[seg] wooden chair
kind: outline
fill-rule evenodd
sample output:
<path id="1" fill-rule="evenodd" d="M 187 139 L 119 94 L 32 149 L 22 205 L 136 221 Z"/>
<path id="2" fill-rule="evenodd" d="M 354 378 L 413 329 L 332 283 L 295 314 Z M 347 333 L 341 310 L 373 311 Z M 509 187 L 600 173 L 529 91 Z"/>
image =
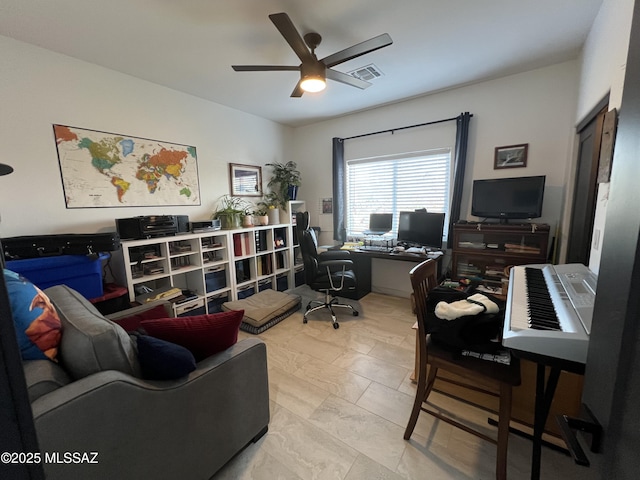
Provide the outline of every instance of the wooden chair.
<path id="1" fill-rule="evenodd" d="M 410 276 L 414 295 L 418 328 L 418 379 L 416 396 L 411 414 L 403 439 L 408 440 L 412 434 L 421 411 L 428 413 L 443 421 L 497 445 L 496 478 L 500 480 L 506 479 L 507 451 L 512 394 L 512 387 L 520 385 L 520 368 L 518 359 L 512 357 L 511 366 L 470 357 L 462 357 L 431 342 L 430 333 L 434 326 L 428 324 L 427 297 L 430 291 L 437 286 L 436 261 L 429 259 L 410 270 Z M 436 380 L 447 381 L 447 379 L 438 377 L 439 368 L 474 383 L 468 384 L 455 381 L 456 385 L 499 397 L 499 414 L 497 440 L 428 408 L 425 404 Z"/>

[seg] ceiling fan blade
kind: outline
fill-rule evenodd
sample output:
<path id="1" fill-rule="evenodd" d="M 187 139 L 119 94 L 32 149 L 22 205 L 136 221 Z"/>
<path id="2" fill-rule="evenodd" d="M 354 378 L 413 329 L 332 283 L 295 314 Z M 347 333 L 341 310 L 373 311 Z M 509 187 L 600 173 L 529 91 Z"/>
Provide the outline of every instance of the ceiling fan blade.
<path id="1" fill-rule="evenodd" d="M 269 17 L 274 24 L 302 62 L 313 61 L 313 57 L 310 52 L 303 39 L 295 27 L 290 18 L 286 13 L 278 13 L 274 14 L 270 14 Z"/>
<path id="2" fill-rule="evenodd" d="M 364 81 L 347 74 L 337 71 L 326 68 L 326 78 L 336 81 L 362 89 L 365 89 L 372 85 L 371 83 Z"/>
<path id="3" fill-rule="evenodd" d="M 301 79 L 296 85 L 291 95 L 289 96 L 296 98 L 302 97 L 304 91 L 301 87 Z"/>
<path id="4" fill-rule="evenodd" d="M 243 71 L 299 71 L 301 67 L 297 66 L 289 66 L 267 65 L 233 65 L 232 67 L 234 71 L 242 72 Z"/>
<path id="5" fill-rule="evenodd" d="M 329 68 L 352 59 L 374 51 L 392 44 L 393 42 L 390 36 L 385 33 L 335 53 L 324 58 L 320 61 L 323 63 Z"/>

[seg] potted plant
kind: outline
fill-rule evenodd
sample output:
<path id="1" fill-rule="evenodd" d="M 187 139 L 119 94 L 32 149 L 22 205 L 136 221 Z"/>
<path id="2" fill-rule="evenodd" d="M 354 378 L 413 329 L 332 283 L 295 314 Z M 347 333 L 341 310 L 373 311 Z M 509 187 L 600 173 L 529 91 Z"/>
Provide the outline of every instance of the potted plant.
<path id="1" fill-rule="evenodd" d="M 267 185 L 277 196 L 278 203 L 277 206 L 287 211 L 287 204 L 289 200 L 295 200 L 297 196 L 297 190 L 301 183 L 301 175 L 295 162 L 290 161 L 285 163 L 277 162 L 267 163 L 266 166 L 272 167 L 273 171 L 272 176 Z"/>
<path id="2" fill-rule="evenodd" d="M 247 209 L 247 204 L 243 199 L 226 194 L 220 198 L 218 209 L 213 214 L 213 219 L 220 219 L 222 229 L 227 229 L 240 228 L 242 225 L 242 221 L 244 214 Z"/>
<path id="3" fill-rule="evenodd" d="M 247 207 L 244 211 L 242 215 L 242 223 L 243 227 L 252 227 L 254 224 L 253 217 L 253 213 L 249 207 Z"/>
<path id="4" fill-rule="evenodd" d="M 253 220 L 255 225 L 261 225 L 265 226 L 269 224 L 268 212 L 267 207 L 259 203 L 254 209 L 252 213 L 254 218 Z"/>
<path id="5" fill-rule="evenodd" d="M 278 208 L 281 202 L 277 193 L 272 191 L 263 196 L 263 199 L 257 204 L 260 210 L 265 212 L 268 217 L 268 224 L 280 224 L 279 214 L 279 210 Z"/>

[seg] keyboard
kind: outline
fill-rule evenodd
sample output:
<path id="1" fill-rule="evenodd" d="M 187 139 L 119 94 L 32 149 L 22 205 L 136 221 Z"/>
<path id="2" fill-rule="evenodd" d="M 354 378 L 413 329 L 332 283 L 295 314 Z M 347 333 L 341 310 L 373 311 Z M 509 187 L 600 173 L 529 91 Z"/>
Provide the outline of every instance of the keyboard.
<path id="1" fill-rule="evenodd" d="M 586 359 L 594 305 L 597 277 L 582 264 L 552 265 L 540 265 L 518 266 L 512 268 L 503 331 L 503 345 L 518 350 L 582 363 L 586 363 Z"/>
<path id="2" fill-rule="evenodd" d="M 359 250 L 366 251 L 384 252 L 388 252 L 392 249 L 384 246 L 370 245 L 368 246 L 362 246 L 358 247 Z"/>

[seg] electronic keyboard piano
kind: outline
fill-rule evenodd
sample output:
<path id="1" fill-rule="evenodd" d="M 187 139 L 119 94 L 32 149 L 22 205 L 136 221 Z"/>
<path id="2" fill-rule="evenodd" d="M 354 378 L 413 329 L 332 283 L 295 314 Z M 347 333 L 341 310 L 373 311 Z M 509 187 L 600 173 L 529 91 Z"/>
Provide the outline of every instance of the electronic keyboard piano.
<path id="1" fill-rule="evenodd" d="M 512 349 L 585 364 L 586 360 L 595 296 L 597 277 L 583 264 L 543 265 L 514 266 L 511 270 L 503 331 L 503 345 Z"/>

